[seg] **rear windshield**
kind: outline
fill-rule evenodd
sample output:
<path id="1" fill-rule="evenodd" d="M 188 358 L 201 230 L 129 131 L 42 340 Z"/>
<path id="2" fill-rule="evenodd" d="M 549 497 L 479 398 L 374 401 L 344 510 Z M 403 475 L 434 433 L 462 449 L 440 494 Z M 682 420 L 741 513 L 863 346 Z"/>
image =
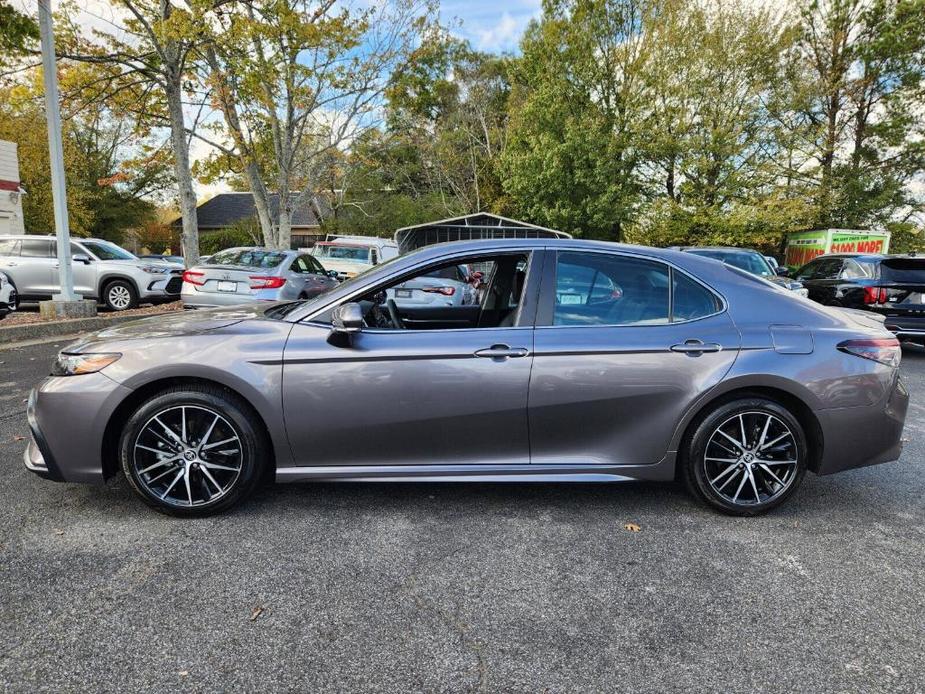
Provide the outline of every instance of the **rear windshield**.
<path id="1" fill-rule="evenodd" d="M 891 282 L 904 283 L 925 284 L 925 258 L 890 258 L 882 261 L 881 268 L 881 279 Z"/>
<path id="2" fill-rule="evenodd" d="M 279 266 L 286 256 L 284 252 L 255 249 L 231 249 L 214 254 L 209 260 L 209 264 L 222 265 L 233 265 L 267 269 Z"/>

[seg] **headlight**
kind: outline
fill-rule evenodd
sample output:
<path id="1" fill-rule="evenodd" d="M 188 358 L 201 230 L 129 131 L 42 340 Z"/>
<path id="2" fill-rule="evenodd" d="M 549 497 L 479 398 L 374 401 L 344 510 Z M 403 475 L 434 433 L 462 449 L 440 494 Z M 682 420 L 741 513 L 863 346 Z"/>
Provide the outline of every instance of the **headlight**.
<path id="1" fill-rule="evenodd" d="M 165 274 L 170 272 L 172 268 L 166 267 L 161 267 L 150 265 L 138 265 L 137 268 L 142 270 L 147 273 L 152 274 Z"/>
<path id="2" fill-rule="evenodd" d="M 122 355 L 118 353 L 101 353 L 75 354 L 59 353 L 52 369 L 52 376 L 69 376 L 95 373 L 118 360 Z"/>

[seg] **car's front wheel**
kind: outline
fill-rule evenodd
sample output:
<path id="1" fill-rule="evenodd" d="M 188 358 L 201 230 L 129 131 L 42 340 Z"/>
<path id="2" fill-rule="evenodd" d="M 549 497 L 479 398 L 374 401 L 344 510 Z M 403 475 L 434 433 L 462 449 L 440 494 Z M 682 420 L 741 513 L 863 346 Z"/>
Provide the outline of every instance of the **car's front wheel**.
<path id="1" fill-rule="evenodd" d="M 138 303 L 138 293 L 132 283 L 126 280 L 114 280 L 106 285 L 103 295 L 103 299 L 106 305 L 110 310 L 117 311 L 121 311 L 131 309 L 137 307 Z"/>
<path id="2" fill-rule="evenodd" d="M 120 460 L 126 478 L 145 503 L 164 513 L 180 516 L 201 516 L 223 511 L 240 502 L 254 490 L 261 480 L 264 464 L 269 458 L 269 445 L 250 408 L 233 393 L 218 387 L 195 387 L 185 386 L 170 389 L 156 395 L 142 404 L 126 424 L 120 440 Z"/>
<path id="3" fill-rule="evenodd" d="M 789 410 L 776 401 L 758 397 L 749 397 L 726 402 L 716 407 L 700 420 L 688 442 L 685 454 L 683 473 L 687 487 L 695 496 L 724 513 L 747 516 L 759 515 L 781 504 L 796 490 L 804 475 L 807 464 L 807 447 L 805 433 L 799 421 Z"/>

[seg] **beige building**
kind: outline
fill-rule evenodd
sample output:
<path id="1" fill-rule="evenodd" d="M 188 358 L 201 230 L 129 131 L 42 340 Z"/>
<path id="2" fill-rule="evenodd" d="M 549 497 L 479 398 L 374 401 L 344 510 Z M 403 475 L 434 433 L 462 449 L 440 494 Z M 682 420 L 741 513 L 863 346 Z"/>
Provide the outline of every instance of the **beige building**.
<path id="1" fill-rule="evenodd" d="M 23 216 L 21 198 L 23 191 L 20 185 L 17 150 L 16 143 L 0 140 L 0 236 L 12 234 L 24 234 Z"/>

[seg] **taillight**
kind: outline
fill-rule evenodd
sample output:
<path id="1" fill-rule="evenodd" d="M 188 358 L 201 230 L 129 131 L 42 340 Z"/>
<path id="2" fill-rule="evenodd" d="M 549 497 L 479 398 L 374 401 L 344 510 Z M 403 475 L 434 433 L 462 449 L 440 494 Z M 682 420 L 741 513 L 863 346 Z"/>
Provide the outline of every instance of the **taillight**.
<path id="1" fill-rule="evenodd" d="M 884 304 L 888 302 L 888 296 L 886 288 L 880 287 L 864 287 L 864 295 L 863 300 L 866 305 L 879 304 Z"/>
<path id="2" fill-rule="evenodd" d="M 205 281 L 201 279 L 204 275 L 204 272 L 199 272 L 187 270 L 182 273 L 182 279 L 183 281 L 194 285 L 201 286 L 205 284 Z"/>
<path id="3" fill-rule="evenodd" d="M 901 351 L 900 342 L 895 338 L 876 338 L 874 339 L 861 339 L 844 341 L 836 347 L 841 351 L 863 358 L 872 360 L 893 367 L 898 367 L 901 360 Z"/>
<path id="4" fill-rule="evenodd" d="M 286 282 L 285 278 L 274 276 L 249 276 L 251 289 L 273 289 L 282 287 Z"/>
<path id="5" fill-rule="evenodd" d="M 428 287 L 422 288 L 422 291 L 429 293 L 438 293 L 445 296 L 453 296 L 455 293 L 455 287 L 447 286 L 441 286 L 439 287 Z"/>

